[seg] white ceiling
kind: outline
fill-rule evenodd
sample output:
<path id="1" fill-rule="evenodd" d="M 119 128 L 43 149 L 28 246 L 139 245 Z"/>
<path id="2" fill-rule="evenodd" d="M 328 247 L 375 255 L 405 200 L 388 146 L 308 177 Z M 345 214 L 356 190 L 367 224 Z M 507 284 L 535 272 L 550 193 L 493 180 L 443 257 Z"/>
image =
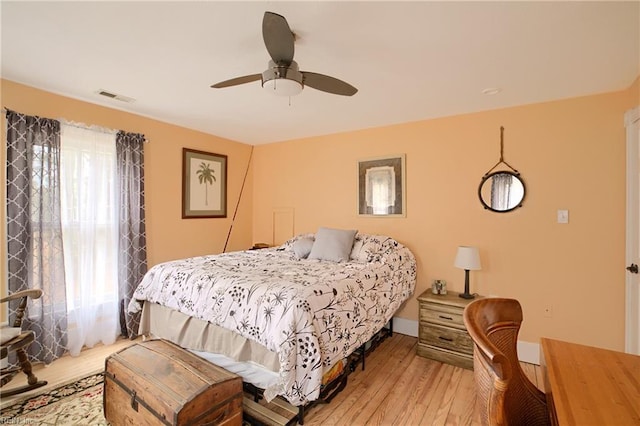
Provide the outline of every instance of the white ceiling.
<path id="1" fill-rule="evenodd" d="M 2 47 L 1 77 L 53 92 L 149 117 L 245 143 L 259 144 L 519 105 L 626 89 L 640 73 L 640 2 L 308 2 L 4 2 L 0 3 Z M 262 40 L 261 23 L 266 10 L 284 15 L 297 37 L 295 59 L 303 70 L 327 74 L 346 81 L 360 89 L 354 97 L 335 96 L 308 88 L 292 99 L 276 97 L 262 89 L 259 81 L 225 89 L 210 89 L 215 82 L 266 70 L 269 57 Z M 130 104 L 96 95 L 99 88 L 136 99 Z M 498 95 L 483 95 L 483 88 L 502 88 Z"/>

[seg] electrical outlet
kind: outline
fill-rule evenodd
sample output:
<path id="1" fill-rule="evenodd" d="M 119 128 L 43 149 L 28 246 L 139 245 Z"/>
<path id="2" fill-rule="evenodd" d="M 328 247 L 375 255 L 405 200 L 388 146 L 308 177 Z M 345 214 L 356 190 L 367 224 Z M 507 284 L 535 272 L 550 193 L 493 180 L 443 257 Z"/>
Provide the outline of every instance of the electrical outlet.
<path id="1" fill-rule="evenodd" d="M 550 318 L 553 317 L 553 307 L 550 305 L 546 305 L 544 308 L 544 313 L 543 311 L 544 317 Z"/>

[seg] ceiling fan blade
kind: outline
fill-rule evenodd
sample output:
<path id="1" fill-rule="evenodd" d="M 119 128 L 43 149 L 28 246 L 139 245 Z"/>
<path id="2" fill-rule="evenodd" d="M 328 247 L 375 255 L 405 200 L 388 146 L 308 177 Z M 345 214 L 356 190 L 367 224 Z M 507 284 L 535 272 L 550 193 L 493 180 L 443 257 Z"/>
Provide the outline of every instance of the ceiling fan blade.
<path id="1" fill-rule="evenodd" d="M 285 18 L 278 14 L 271 12 L 265 12 L 263 19 L 263 25 L 262 29 L 264 42 L 268 52 L 274 62 L 279 65 L 290 65 L 293 60 L 294 54 L 294 36 Z"/>
<path id="2" fill-rule="evenodd" d="M 359 90 L 349 84 L 336 78 L 321 74 L 310 72 L 302 71 L 303 77 L 303 84 L 318 90 L 334 94 L 346 96 L 352 96 Z"/>
<path id="3" fill-rule="evenodd" d="M 248 75 L 231 79 L 217 83 L 211 86 L 211 88 L 221 88 L 238 85 L 258 80 L 260 80 L 263 74 L 254 74 L 252 75 Z"/>

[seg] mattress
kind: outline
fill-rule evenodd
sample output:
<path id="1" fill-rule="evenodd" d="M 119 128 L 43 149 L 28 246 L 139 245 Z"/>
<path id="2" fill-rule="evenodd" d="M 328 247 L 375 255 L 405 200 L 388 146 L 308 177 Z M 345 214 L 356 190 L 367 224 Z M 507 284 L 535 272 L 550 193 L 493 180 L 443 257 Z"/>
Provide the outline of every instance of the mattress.
<path id="1" fill-rule="evenodd" d="M 415 259 L 408 249 L 389 237 L 358 235 L 350 261 L 340 263 L 298 258 L 293 251 L 291 241 L 278 248 L 239 252 L 185 259 L 156 265 L 147 274 L 134 294 L 129 310 L 148 309 L 141 324 L 141 331 L 162 330 L 171 336 L 162 336 L 190 349 L 222 354 L 238 362 L 250 361 L 278 374 L 277 382 L 265 387 L 265 397 L 269 399 L 281 394 L 294 405 L 301 405 L 318 398 L 324 373 L 367 341 L 388 322 L 403 302 L 411 296 L 415 287 Z M 155 313 L 154 304 L 166 308 L 161 314 Z"/>

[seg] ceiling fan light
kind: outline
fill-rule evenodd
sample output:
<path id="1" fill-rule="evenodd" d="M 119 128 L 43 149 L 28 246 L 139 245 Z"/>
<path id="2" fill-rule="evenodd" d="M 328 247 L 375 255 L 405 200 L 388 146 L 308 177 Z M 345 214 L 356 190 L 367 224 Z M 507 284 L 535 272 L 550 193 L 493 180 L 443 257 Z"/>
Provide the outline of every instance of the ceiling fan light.
<path id="1" fill-rule="evenodd" d="M 278 78 L 262 82 L 265 89 L 278 96 L 293 96 L 297 95 L 302 91 L 303 87 L 301 83 L 295 80 L 283 78 Z"/>

